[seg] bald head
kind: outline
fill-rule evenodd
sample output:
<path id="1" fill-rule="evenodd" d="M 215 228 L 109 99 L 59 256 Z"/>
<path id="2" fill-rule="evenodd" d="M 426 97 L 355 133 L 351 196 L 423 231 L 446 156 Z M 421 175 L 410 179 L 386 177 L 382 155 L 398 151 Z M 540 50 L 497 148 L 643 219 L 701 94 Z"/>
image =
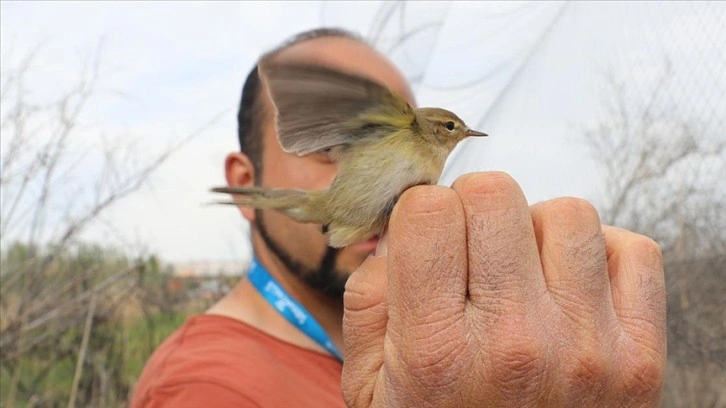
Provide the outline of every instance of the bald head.
<path id="1" fill-rule="evenodd" d="M 264 57 L 270 58 L 279 63 L 298 63 L 318 65 L 367 78 L 384 86 L 405 98 L 410 104 L 414 105 L 414 99 L 413 94 L 408 83 L 399 70 L 384 56 L 369 45 L 357 39 L 349 37 L 321 37 L 296 44 Z"/>
<path id="2" fill-rule="evenodd" d="M 370 79 L 388 88 L 401 96 L 415 107 L 415 101 L 410 86 L 398 69 L 384 56 L 354 34 L 340 29 L 319 29 L 298 34 L 278 48 L 264 55 L 261 59 L 270 58 L 283 62 L 306 63 L 324 66 Z M 238 136 L 241 150 L 249 157 L 255 168 L 255 180 L 259 181 L 263 170 L 262 155 L 262 137 L 264 127 L 271 126 L 274 119 L 272 103 L 267 94 L 263 89 L 256 65 L 249 74 L 244 84 L 238 117 Z"/>

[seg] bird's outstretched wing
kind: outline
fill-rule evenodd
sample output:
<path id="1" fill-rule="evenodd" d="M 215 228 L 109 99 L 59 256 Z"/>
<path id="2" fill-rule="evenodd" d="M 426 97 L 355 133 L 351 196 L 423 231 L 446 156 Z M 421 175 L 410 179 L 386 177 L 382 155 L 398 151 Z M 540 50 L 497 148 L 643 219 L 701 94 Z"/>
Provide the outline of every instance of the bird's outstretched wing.
<path id="1" fill-rule="evenodd" d="M 284 151 L 302 155 L 336 146 L 349 144 L 366 137 L 379 137 L 390 132 L 376 131 L 383 127 L 392 127 L 399 128 L 411 125 L 415 119 L 413 109 L 405 100 L 382 86 L 368 79 L 315 65 L 274 63 L 273 61 L 262 61 L 259 66 L 261 76 L 266 85 L 276 109 L 276 124 L 278 139 Z"/>

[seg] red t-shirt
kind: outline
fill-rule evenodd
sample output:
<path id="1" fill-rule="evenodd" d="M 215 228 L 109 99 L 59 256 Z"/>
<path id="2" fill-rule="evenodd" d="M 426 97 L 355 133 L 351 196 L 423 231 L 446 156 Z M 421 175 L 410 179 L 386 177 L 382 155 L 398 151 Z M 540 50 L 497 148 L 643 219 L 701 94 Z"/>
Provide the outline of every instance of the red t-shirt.
<path id="1" fill-rule="evenodd" d="M 332 356 L 299 347 L 278 339 L 242 322 L 226 317 L 215 315 L 199 315 L 191 318 L 159 346 L 147 363 L 135 388 L 131 408 L 172 407 L 176 408 L 195 407 L 344 407 L 340 389 L 342 364 Z"/>

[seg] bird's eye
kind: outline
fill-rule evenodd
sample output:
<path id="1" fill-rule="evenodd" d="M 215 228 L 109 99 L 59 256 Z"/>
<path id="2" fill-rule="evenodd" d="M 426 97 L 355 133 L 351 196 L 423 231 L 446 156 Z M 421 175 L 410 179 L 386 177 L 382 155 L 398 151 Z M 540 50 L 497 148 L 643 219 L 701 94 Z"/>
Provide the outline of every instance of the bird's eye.
<path id="1" fill-rule="evenodd" d="M 445 126 L 447 130 L 452 131 L 455 129 L 455 123 L 453 121 L 449 121 L 445 123 Z"/>

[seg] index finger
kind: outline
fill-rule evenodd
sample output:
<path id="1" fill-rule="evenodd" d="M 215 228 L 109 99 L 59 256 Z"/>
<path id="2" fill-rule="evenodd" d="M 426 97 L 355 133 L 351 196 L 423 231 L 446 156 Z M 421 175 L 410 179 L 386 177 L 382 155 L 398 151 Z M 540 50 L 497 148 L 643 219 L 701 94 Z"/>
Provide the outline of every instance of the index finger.
<path id="1" fill-rule="evenodd" d="M 395 352 L 409 365 L 429 367 L 444 363 L 454 356 L 456 343 L 451 341 L 452 333 L 463 332 L 463 318 L 467 288 L 467 267 L 466 234 L 463 208 L 456 193 L 449 188 L 438 186 L 416 186 L 403 193 L 392 213 L 389 224 L 388 267 L 388 288 L 387 297 L 389 318 L 388 327 L 389 344 L 403 346 Z"/>

